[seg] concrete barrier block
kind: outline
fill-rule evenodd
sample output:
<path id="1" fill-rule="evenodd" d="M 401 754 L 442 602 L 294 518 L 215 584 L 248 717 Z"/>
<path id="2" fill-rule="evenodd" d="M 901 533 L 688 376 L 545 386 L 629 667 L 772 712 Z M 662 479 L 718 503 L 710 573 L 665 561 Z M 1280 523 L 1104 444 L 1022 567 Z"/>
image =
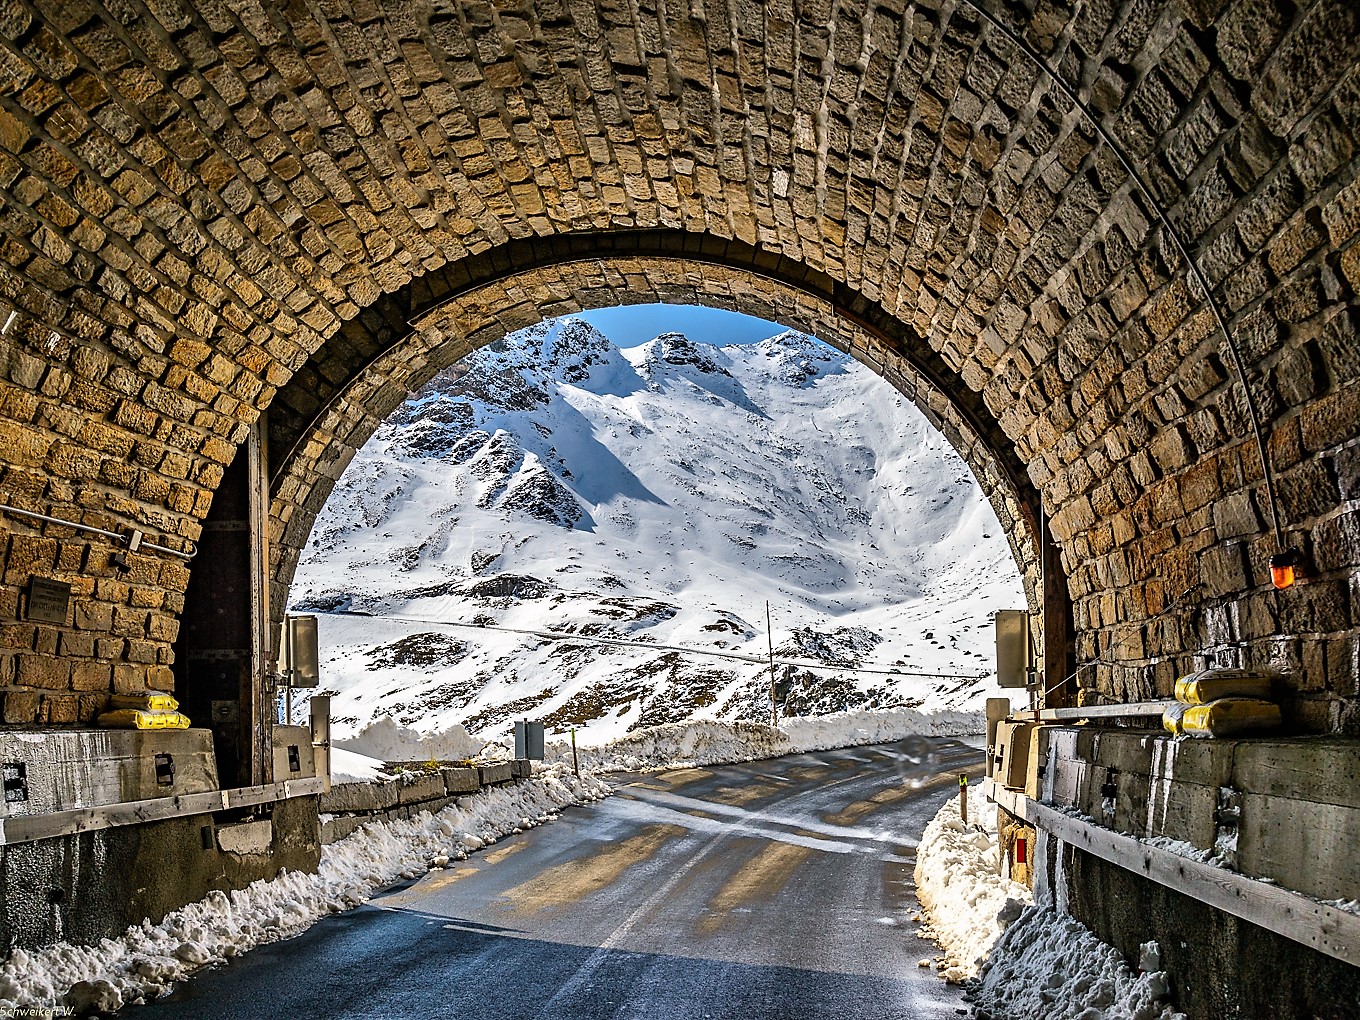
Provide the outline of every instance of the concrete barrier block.
<path id="1" fill-rule="evenodd" d="M 409 778 L 403 778 L 399 785 L 398 796 L 398 803 L 407 806 L 436 799 L 443 796 L 446 792 L 442 776 L 437 772 Z"/>
<path id="2" fill-rule="evenodd" d="M 476 793 L 480 788 L 479 770 L 474 767 L 449 767 L 441 770 L 446 792 L 451 795 Z"/>
<path id="3" fill-rule="evenodd" d="M 321 822 L 322 843 L 328 845 L 344 839 L 370 820 L 368 816 L 344 815 L 338 815 Z"/>
<path id="4" fill-rule="evenodd" d="M 1245 792 L 1304 800 L 1322 804 L 1360 808 L 1360 757 L 1356 753 L 1356 741 L 1342 738 L 1304 737 L 1300 738 L 1243 740 L 1238 742 L 1232 764 L 1230 785 Z"/>
<path id="5" fill-rule="evenodd" d="M 273 840 L 273 825 L 271 820 L 247 822 L 218 826 L 215 831 L 218 845 L 221 850 L 238 855 L 259 854 L 266 854 L 270 852 Z"/>
<path id="6" fill-rule="evenodd" d="M 489 765 L 478 766 L 479 777 L 482 785 L 496 785 L 511 782 L 513 778 L 511 762 L 507 761 Z"/>
<path id="7" fill-rule="evenodd" d="M 532 777 L 533 771 L 533 764 L 531 760 L 525 759 L 516 759 L 511 762 L 512 776 L 516 779 L 527 779 Z"/>
<path id="8" fill-rule="evenodd" d="M 1145 831 L 1147 836 L 1163 836 L 1188 842 L 1199 849 L 1209 849 L 1213 845 L 1216 832 L 1215 812 L 1218 802 L 1218 787 L 1154 777 L 1150 784 L 1146 806 L 1147 814 Z"/>
<path id="9" fill-rule="evenodd" d="M 1154 745 L 1158 738 L 1158 733 L 1134 731 L 1105 731 L 1100 734 L 1094 761 L 1096 766 L 1116 769 L 1122 774 L 1149 775 L 1154 749 Z"/>
<path id="10" fill-rule="evenodd" d="M 1360 900 L 1360 810 L 1268 794 L 1247 793 L 1242 795 L 1236 859 L 1240 872 L 1255 877 L 1272 879 L 1281 885 L 1320 899 Z"/>
<path id="11" fill-rule="evenodd" d="M 1171 780 L 1215 788 L 1230 784 L 1234 755 L 1239 742 L 1231 739 L 1187 739 L 1177 740 L 1165 735 L 1154 740 L 1149 774 L 1156 780 Z"/>
<path id="12" fill-rule="evenodd" d="M 330 790 L 321 795 L 320 808 L 322 812 L 336 814 L 358 812 L 372 812 L 385 810 L 395 805 L 398 799 L 397 783 L 359 783 L 334 784 Z"/>
<path id="13" fill-rule="evenodd" d="M 37 814 L 217 790 L 218 783 L 211 731 L 206 729 L 150 731 L 118 730 L 11 731 L 0 734 L 0 760 L 25 764 L 28 799 L 6 804 L 7 815 Z"/>

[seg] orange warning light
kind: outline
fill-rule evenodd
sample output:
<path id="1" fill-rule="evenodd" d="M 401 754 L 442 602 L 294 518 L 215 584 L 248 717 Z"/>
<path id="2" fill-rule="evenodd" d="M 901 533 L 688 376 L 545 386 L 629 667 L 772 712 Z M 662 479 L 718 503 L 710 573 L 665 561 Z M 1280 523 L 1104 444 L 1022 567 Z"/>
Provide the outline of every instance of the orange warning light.
<path id="1" fill-rule="evenodd" d="M 1293 585 L 1296 579 L 1296 567 L 1299 561 L 1299 554 L 1294 549 L 1287 549 L 1271 557 L 1269 562 L 1273 584 L 1276 589 L 1283 590 Z"/>

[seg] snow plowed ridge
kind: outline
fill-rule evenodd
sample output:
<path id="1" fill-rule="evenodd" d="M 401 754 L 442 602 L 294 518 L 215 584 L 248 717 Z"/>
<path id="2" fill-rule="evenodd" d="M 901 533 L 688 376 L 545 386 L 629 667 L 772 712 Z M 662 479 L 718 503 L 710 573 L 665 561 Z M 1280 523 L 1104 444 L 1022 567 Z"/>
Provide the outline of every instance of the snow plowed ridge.
<path id="1" fill-rule="evenodd" d="M 583 321 L 567 319 L 524 329 L 444 372 L 393 414 L 352 462 L 317 522 L 292 588 L 293 609 L 321 614 L 324 685 L 341 739 L 383 716 L 436 731 L 461 722 L 475 735 L 500 738 L 515 718 L 544 718 L 594 744 L 649 725 L 692 718 L 761 721 L 769 712 L 765 601 L 770 602 L 777 656 L 805 662 L 780 668 L 794 713 L 815 714 L 856 709 L 979 708 L 991 687 L 991 612 L 1025 604 L 1004 534 L 965 465 L 915 408 L 858 362 L 803 334 L 785 333 L 753 345 L 712 347 L 673 333 L 624 352 Z M 693 654 L 694 648 L 723 653 L 730 661 Z"/>
<path id="2" fill-rule="evenodd" d="M 154 1000 L 193 972 L 228 959 L 261 945 L 297 936 L 322 917 L 361 905 L 382 888 L 443 866 L 509 833 L 553 819 L 563 807 L 600 799 L 610 793 L 608 785 L 590 775 L 579 779 L 564 767 L 554 767 L 525 782 L 482 791 L 432 815 L 425 811 L 410 820 L 369 824 L 339 843 L 323 848 L 318 874 L 288 872 L 229 893 L 215 892 L 166 916 L 158 925 L 148 922 L 129 928 L 123 936 L 86 947 L 60 943 L 30 953 L 17 948 L 0 967 L 0 1009 L 68 1005 L 78 1012 L 109 1013 L 131 1003 Z"/>

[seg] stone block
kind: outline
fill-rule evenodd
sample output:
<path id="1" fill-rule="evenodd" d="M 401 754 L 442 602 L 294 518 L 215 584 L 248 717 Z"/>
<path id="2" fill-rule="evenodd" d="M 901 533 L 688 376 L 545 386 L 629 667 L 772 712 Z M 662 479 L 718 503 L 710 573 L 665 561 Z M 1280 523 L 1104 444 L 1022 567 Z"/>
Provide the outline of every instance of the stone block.
<path id="1" fill-rule="evenodd" d="M 79 714 L 79 698 L 73 694 L 44 694 L 39 712 L 39 722 L 51 725 L 65 725 L 77 723 Z"/>
<path id="2" fill-rule="evenodd" d="M 70 686 L 72 664 L 68 661 L 51 656 L 34 654 L 21 654 L 17 658 L 16 680 L 21 685 L 59 691 Z"/>
<path id="3" fill-rule="evenodd" d="M 476 767 L 451 767 L 440 770 L 446 792 L 451 795 L 477 793 L 481 786 L 479 772 Z"/>
<path id="4" fill-rule="evenodd" d="M 36 722 L 39 710 L 41 697 L 35 690 L 6 691 L 3 697 L 3 722 L 7 724 L 27 724 Z"/>
<path id="5" fill-rule="evenodd" d="M 386 810 L 398 804 L 397 783 L 372 783 L 358 782 L 333 784 L 330 790 L 321 795 L 320 808 L 322 812 L 335 814 L 353 812 L 366 813 Z"/>
<path id="6" fill-rule="evenodd" d="M 507 761 L 488 765 L 482 765 L 477 767 L 480 783 L 484 786 L 498 785 L 511 782 L 513 778 L 511 763 Z"/>
<path id="7" fill-rule="evenodd" d="M 327 845 L 340 841 L 356 831 L 370 819 L 363 816 L 343 815 L 337 815 L 322 819 L 321 826 L 322 842 Z"/>
<path id="8" fill-rule="evenodd" d="M 403 806 L 418 805 L 443 797 L 446 793 L 442 776 L 438 773 L 432 773 L 417 776 L 413 778 L 402 777 L 398 785 L 398 803 Z"/>
<path id="9" fill-rule="evenodd" d="M 527 759 L 515 759 L 511 761 L 512 775 L 515 779 L 528 779 L 532 777 L 533 771 L 533 762 Z"/>
<path id="10" fill-rule="evenodd" d="M 272 820 L 266 820 L 247 822 L 219 826 L 215 829 L 218 846 L 222 851 L 238 855 L 265 854 L 271 852 L 273 840 L 273 827 Z"/>

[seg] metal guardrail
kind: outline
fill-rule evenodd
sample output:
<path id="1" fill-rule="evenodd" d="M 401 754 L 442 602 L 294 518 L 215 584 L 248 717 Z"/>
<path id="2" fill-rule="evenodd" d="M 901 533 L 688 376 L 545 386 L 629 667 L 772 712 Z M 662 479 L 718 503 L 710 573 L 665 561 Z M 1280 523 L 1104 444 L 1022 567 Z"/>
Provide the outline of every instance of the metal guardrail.
<path id="1" fill-rule="evenodd" d="M 326 781 L 324 777 L 291 780 L 265 785 L 212 791 L 24 816 L 0 817 L 0 846 L 19 844 L 43 839 L 258 805 L 323 793 Z"/>
<path id="2" fill-rule="evenodd" d="M 1303 894 L 1180 855 L 1056 809 L 985 779 L 984 794 L 1011 814 L 1066 843 L 1166 887 L 1349 964 L 1360 967 L 1360 915 L 1332 907 Z"/>
<path id="3" fill-rule="evenodd" d="M 1038 721 L 1076 721 L 1085 719 L 1149 717 L 1160 717 L 1167 706 L 1177 704 L 1173 699 L 1157 701 L 1109 705 L 1094 705 L 1072 708 L 1044 709 L 1037 711 Z M 1025 712 L 1014 713 L 1018 718 L 1024 718 Z"/>

